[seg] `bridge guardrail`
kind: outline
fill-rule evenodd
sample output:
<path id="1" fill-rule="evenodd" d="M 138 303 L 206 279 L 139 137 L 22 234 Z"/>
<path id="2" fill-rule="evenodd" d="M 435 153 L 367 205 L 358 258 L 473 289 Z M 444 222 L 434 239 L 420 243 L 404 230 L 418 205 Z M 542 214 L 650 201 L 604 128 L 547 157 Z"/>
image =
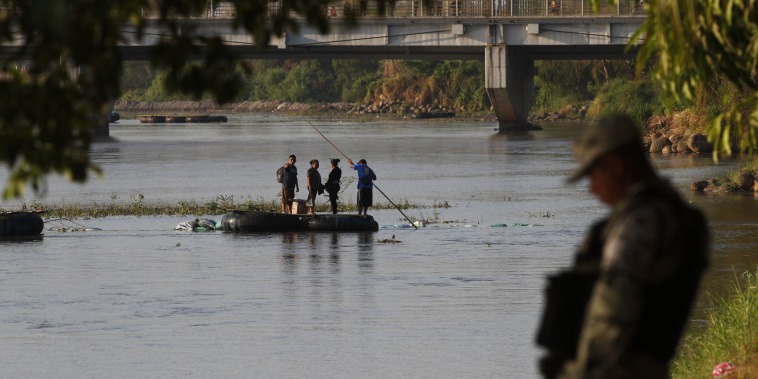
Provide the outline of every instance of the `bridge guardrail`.
<path id="1" fill-rule="evenodd" d="M 614 7 L 606 3 L 601 4 L 597 13 L 593 12 L 589 0 L 432 0 L 428 5 L 422 0 L 388 0 L 382 15 L 376 0 L 325 0 L 324 12 L 327 16 L 338 18 L 343 17 L 347 8 L 351 9 L 360 17 L 411 18 L 470 18 L 493 17 L 543 17 L 548 16 L 565 17 L 628 16 L 644 16 L 643 0 L 619 0 Z M 230 2 L 210 0 L 205 10 L 189 18 L 194 19 L 230 19 L 236 17 L 234 5 Z M 281 8 L 278 0 L 269 1 L 268 11 L 272 14 L 277 13 Z M 158 19 L 160 14 L 144 9 L 142 16 L 149 19 Z M 0 7 L 0 14 L 8 14 L 8 7 Z"/>
<path id="2" fill-rule="evenodd" d="M 409 18 L 470 18 L 493 17 L 547 17 L 634 16 L 644 16 L 643 6 L 644 0 L 619 0 L 614 7 L 606 3 L 601 4 L 597 13 L 593 12 L 589 0 L 432 0 L 428 5 L 422 0 L 389 0 L 382 15 L 380 14 L 378 2 L 374 0 L 326 0 L 324 10 L 327 17 L 342 18 L 349 7 L 359 17 Z M 231 19 L 236 16 L 233 3 L 224 1 L 210 1 L 205 11 L 191 18 Z M 269 12 L 273 14 L 281 9 L 277 0 L 269 1 Z M 157 18 L 158 14 L 142 14 L 147 18 Z"/>

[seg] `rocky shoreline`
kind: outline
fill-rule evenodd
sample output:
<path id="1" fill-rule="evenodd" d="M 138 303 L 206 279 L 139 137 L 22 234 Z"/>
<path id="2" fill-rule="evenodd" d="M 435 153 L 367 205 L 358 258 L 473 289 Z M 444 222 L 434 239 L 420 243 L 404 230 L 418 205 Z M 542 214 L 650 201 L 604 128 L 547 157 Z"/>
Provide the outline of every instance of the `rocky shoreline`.
<path id="1" fill-rule="evenodd" d="M 725 193 L 729 192 L 746 193 L 752 193 L 758 197 L 758 163 L 755 163 L 752 168 L 744 170 L 736 174 L 735 179 L 714 179 L 698 181 L 692 183 L 691 190 L 695 192 L 714 193 Z"/>
<path id="2" fill-rule="evenodd" d="M 365 105 L 341 102 L 329 103 L 305 103 L 274 101 L 247 101 L 220 105 L 210 100 L 198 101 L 181 101 L 151 102 L 120 100 L 115 103 L 114 110 L 128 118 L 134 117 L 138 115 L 184 113 L 202 114 L 257 113 L 276 113 L 284 115 L 306 115 L 316 118 L 339 118 L 346 117 L 364 119 L 380 117 L 390 119 L 416 118 L 421 114 L 428 114 L 455 113 L 454 119 L 487 122 L 497 122 L 494 113 L 483 113 L 455 112 L 450 108 L 431 105 L 419 106 L 410 106 L 395 102 L 388 101 Z M 435 120 L 445 120 L 441 118 Z"/>

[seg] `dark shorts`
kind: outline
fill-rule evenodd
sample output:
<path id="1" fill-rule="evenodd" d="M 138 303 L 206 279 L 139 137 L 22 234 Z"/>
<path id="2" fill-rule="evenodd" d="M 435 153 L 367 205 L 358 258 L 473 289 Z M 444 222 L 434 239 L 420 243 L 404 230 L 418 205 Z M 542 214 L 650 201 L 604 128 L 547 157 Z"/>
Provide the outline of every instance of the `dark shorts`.
<path id="1" fill-rule="evenodd" d="M 282 187 L 282 201 L 286 203 L 289 203 L 294 199 L 295 195 L 294 188 L 289 188 L 289 189 L 283 186 Z"/>
<path id="2" fill-rule="evenodd" d="M 358 206 L 368 207 L 373 206 L 373 193 L 372 188 L 362 188 L 358 190 L 357 201 Z"/>
<path id="3" fill-rule="evenodd" d="M 308 206 L 315 206 L 315 203 L 318 193 L 317 191 L 310 191 L 308 195 L 307 201 L 311 204 Z"/>

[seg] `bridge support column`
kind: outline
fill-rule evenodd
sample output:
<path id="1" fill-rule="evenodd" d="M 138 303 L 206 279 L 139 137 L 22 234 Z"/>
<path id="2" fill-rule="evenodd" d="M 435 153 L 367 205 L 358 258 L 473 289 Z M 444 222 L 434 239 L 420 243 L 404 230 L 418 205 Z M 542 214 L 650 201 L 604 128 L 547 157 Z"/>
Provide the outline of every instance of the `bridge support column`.
<path id="1" fill-rule="evenodd" d="M 485 55 L 485 87 L 499 122 L 500 130 L 521 130 L 530 128 L 527 119 L 532 102 L 534 66 L 532 60 L 527 60 L 525 55 L 516 48 L 502 45 L 486 46 Z"/>

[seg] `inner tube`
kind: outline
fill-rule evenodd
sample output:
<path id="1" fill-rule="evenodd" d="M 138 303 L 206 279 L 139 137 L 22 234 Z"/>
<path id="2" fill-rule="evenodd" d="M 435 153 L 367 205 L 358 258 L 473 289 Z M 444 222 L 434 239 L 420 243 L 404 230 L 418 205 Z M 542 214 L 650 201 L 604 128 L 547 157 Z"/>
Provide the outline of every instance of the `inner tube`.
<path id="1" fill-rule="evenodd" d="M 302 223 L 305 230 L 314 231 L 346 231 L 350 232 L 371 231 L 378 231 L 379 227 L 378 223 L 370 216 L 365 216 L 338 214 L 326 214 L 324 215 L 306 216 L 302 217 Z"/>
<path id="2" fill-rule="evenodd" d="M 272 232 L 295 231 L 335 231 L 350 232 L 377 231 L 379 227 L 377 222 L 370 216 L 363 216 L 343 214 L 304 215 L 254 211 L 241 211 L 235 210 L 224 215 L 221 220 L 221 227 L 224 231 L 239 232 Z"/>
<path id="3" fill-rule="evenodd" d="M 0 214 L 0 236 L 29 236 L 40 235 L 44 227 L 44 222 L 41 216 L 35 213 L 25 212 L 12 212 L 10 213 Z"/>
<path id="4" fill-rule="evenodd" d="M 223 231 L 244 232 L 266 232 L 289 231 L 295 231 L 300 229 L 300 217 L 297 215 L 269 212 L 251 211 L 241 211 L 236 210 L 223 215 L 221 222 Z"/>

